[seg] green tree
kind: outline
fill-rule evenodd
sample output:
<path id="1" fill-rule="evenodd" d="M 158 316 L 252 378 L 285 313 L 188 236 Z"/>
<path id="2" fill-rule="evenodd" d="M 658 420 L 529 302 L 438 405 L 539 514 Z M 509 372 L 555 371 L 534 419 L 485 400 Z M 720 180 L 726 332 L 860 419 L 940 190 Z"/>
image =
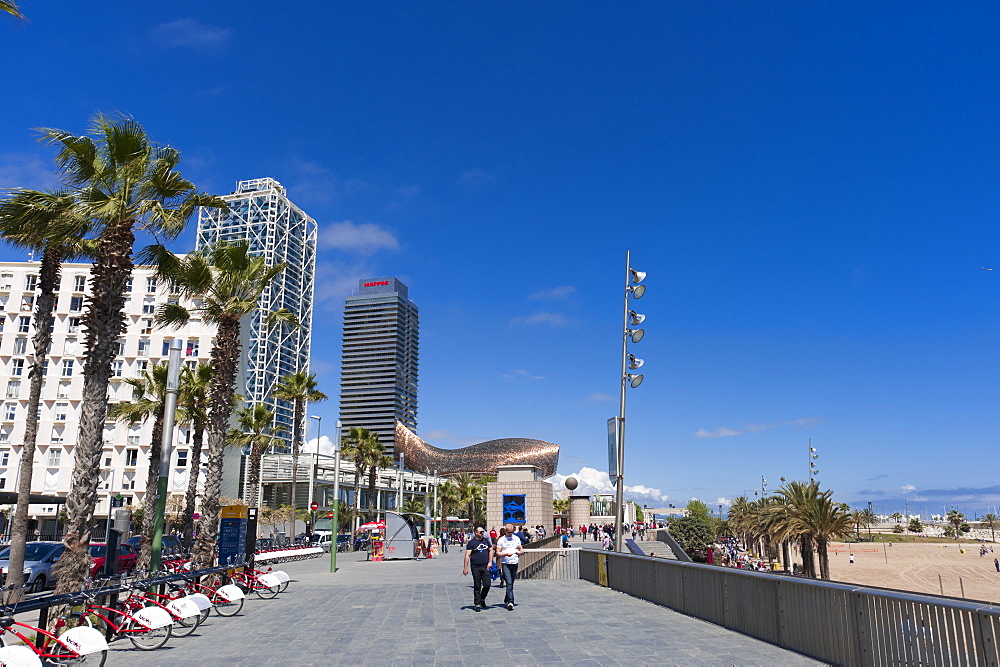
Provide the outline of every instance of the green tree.
<path id="1" fill-rule="evenodd" d="M 150 561 L 156 511 L 163 422 L 168 370 L 166 363 L 158 363 L 138 377 L 125 379 L 125 383 L 132 388 L 133 400 L 120 402 L 109 409 L 108 418 L 134 426 L 153 418 L 153 427 L 149 449 L 149 465 L 143 503 L 144 519 L 141 532 L 142 536 L 138 565 L 146 568 Z"/>
<path id="2" fill-rule="evenodd" d="M 991 529 L 991 541 L 995 542 L 995 530 L 1000 521 L 996 515 L 992 513 L 988 513 L 982 517 L 981 524 Z"/>
<path id="3" fill-rule="evenodd" d="M 180 259 L 162 246 L 150 246 L 143 254 L 175 291 L 182 296 L 199 302 L 204 321 L 217 327 L 211 356 L 212 364 L 207 435 L 208 458 L 197 541 L 192 556 L 199 567 L 209 566 L 214 560 L 214 549 L 219 527 L 220 497 L 224 454 L 230 419 L 234 408 L 236 375 L 241 353 L 241 322 L 247 316 L 260 310 L 259 301 L 262 294 L 285 268 L 284 264 L 268 266 L 265 259 L 251 255 L 248 242 L 241 241 L 233 243 L 222 243 L 203 251 L 195 251 Z M 156 321 L 165 326 L 180 327 L 188 323 L 191 316 L 189 309 L 179 303 L 161 305 Z M 298 322 L 293 314 L 284 309 L 259 314 L 268 327 L 280 325 L 297 326 Z"/>
<path id="4" fill-rule="evenodd" d="M 365 465 L 368 475 L 368 513 L 371 520 L 377 520 L 376 509 L 377 494 L 376 490 L 377 474 L 380 469 L 389 468 L 395 464 L 393 458 L 387 455 L 384 445 L 375 437 L 368 444 L 365 454 Z"/>
<path id="5" fill-rule="evenodd" d="M 963 514 L 957 510 L 953 509 L 947 513 L 946 520 L 954 527 L 953 534 L 956 539 L 960 536 L 960 529 L 965 520 L 965 518 Z"/>
<path id="6" fill-rule="evenodd" d="M 817 482 L 807 482 L 793 481 L 785 483 L 778 491 L 778 495 L 782 502 L 775 506 L 776 522 L 781 534 L 784 538 L 798 540 L 803 563 L 803 575 L 816 578 L 815 554 L 816 534 L 812 523 L 811 511 L 820 493 Z"/>
<path id="7" fill-rule="evenodd" d="M 924 528 L 919 518 L 911 519 L 907 528 L 908 531 L 914 533 L 919 533 L 923 532 Z"/>
<path id="8" fill-rule="evenodd" d="M 260 503 L 258 492 L 260 482 L 262 454 L 272 445 L 281 441 L 278 435 L 286 431 L 284 426 L 274 424 L 274 414 L 264 404 L 256 403 L 238 410 L 237 428 L 229 430 L 228 439 L 232 445 L 244 448 L 249 457 L 249 467 L 244 497 L 249 507 L 259 507 Z"/>
<path id="9" fill-rule="evenodd" d="M 457 487 L 453 481 L 448 480 L 438 486 L 438 495 L 441 520 L 440 526 L 441 530 L 446 530 L 447 519 L 452 509 L 457 507 L 461 503 L 461 498 Z"/>
<path id="10" fill-rule="evenodd" d="M 894 512 L 891 516 L 890 514 L 890 519 L 895 522 L 898 523 L 903 519 L 903 515 L 902 514 L 898 512 Z"/>
<path id="11" fill-rule="evenodd" d="M 194 517 L 198 492 L 198 483 L 200 475 L 204 435 L 208 422 L 208 390 L 211 384 L 212 368 L 210 363 L 201 363 L 194 369 L 184 367 L 181 372 L 178 395 L 179 421 L 188 425 L 192 431 L 192 443 L 189 461 L 188 482 L 182 515 L 182 530 L 185 547 L 190 548 L 193 541 L 194 529 Z"/>
<path id="12" fill-rule="evenodd" d="M 21 13 L 17 4 L 11 0 L 0 0 L 0 12 L 4 12 L 11 15 L 20 20 L 25 20 L 25 16 Z"/>
<path id="13" fill-rule="evenodd" d="M 707 518 L 711 515 L 711 511 L 705 503 L 696 499 L 692 499 L 687 504 L 686 508 L 689 516 Z"/>
<path id="14" fill-rule="evenodd" d="M 355 470 L 354 472 L 353 499 L 351 514 L 352 519 L 360 515 L 360 482 L 367 469 L 367 463 L 369 456 L 369 451 L 378 440 L 376 435 L 368 429 L 360 427 L 351 427 L 347 436 L 344 436 L 342 443 L 342 456 L 353 462 Z"/>
<path id="15" fill-rule="evenodd" d="M 181 155 L 177 150 L 152 143 L 140 124 L 130 118 L 95 115 L 89 136 L 55 129 L 41 129 L 42 140 L 57 148 L 56 161 L 65 184 L 73 190 L 77 215 L 90 221 L 98 235 L 90 279 L 91 290 L 81 323 L 86 330 L 82 398 L 71 488 L 67 498 L 66 549 L 54 570 L 59 595 L 79 590 L 90 569 L 89 545 L 91 525 L 96 504 L 108 391 L 117 341 L 126 324 L 125 289 L 134 267 L 132 257 L 136 228 L 170 239 L 176 238 L 197 206 L 226 207 L 222 199 L 199 193 L 177 170 Z"/>
<path id="16" fill-rule="evenodd" d="M 271 396 L 279 400 L 288 402 L 293 404 L 292 460 L 291 505 L 294 509 L 298 506 L 296 497 L 298 462 L 303 438 L 305 414 L 305 406 L 309 403 L 317 403 L 327 399 L 326 395 L 316 389 L 317 383 L 315 375 L 311 375 L 304 371 L 299 371 L 283 377 L 277 387 L 272 390 Z"/>
<path id="17" fill-rule="evenodd" d="M 904 533 L 904 529 L 902 525 L 897 523 L 893 528 L 893 532 L 897 534 L 901 534 Z"/>
<path id="18" fill-rule="evenodd" d="M 29 390 L 22 449 L 18 477 L 17 502 L 12 524 L 7 585 L 17 586 L 23 582 L 23 567 L 28 528 L 29 497 L 31 488 L 37 439 L 39 409 L 43 379 L 42 374 L 51 342 L 51 331 L 54 321 L 54 308 L 63 262 L 88 256 L 94 252 L 94 242 L 85 238 L 89 224 L 77 214 L 74 197 L 68 194 L 15 189 L 10 196 L 0 203 L 0 238 L 13 246 L 40 254 L 37 296 L 34 315 L 35 329 L 29 361 Z"/>
<path id="19" fill-rule="evenodd" d="M 479 507 L 483 504 L 485 497 L 484 488 L 480 482 L 467 473 L 460 473 L 454 476 L 454 481 L 458 491 L 462 503 L 465 507 L 465 513 L 471 524 L 473 525 L 478 521 L 480 516 Z"/>
<path id="20" fill-rule="evenodd" d="M 678 518 L 670 523 L 670 533 L 686 552 L 694 556 L 705 552 L 715 540 L 715 536 L 711 522 L 707 516 L 696 515 Z"/>

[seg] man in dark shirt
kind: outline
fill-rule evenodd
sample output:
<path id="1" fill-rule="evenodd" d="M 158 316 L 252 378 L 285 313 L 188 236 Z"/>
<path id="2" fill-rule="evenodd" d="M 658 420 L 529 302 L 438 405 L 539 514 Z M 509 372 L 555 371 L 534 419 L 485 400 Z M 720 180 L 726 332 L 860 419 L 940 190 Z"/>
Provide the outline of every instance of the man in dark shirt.
<path id="1" fill-rule="evenodd" d="M 522 545 L 527 544 L 529 540 L 527 534 L 524 529 L 524 525 L 521 525 L 515 535 L 521 541 Z"/>
<path id="2" fill-rule="evenodd" d="M 490 589 L 491 579 L 488 572 L 493 562 L 493 545 L 490 539 L 484 535 L 485 531 L 484 527 L 477 525 L 473 538 L 467 542 L 463 567 L 463 576 L 468 575 L 471 567 L 474 585 L 474 599 L 475 611 L 479 612 L 485 605 L 485 599 Z"/>

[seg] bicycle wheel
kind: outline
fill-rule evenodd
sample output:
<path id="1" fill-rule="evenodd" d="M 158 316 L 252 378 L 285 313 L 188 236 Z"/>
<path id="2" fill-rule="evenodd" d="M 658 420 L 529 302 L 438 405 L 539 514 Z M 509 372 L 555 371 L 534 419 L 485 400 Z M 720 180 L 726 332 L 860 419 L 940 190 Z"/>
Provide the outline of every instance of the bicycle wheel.
<path id="1" fill-rule="evenodd" d="M 233 602 L 226 600 L 217 594 L 212 597 L 213 607 L 218 615 L 225 617 L 230 617 L 236 615 L 242 610 L 245 598 L 240 599 Z"/>
<path id="2" fill-rule="evenodd" d="M 172 636 L 181 637 L 189 636 L 199 625 L 202 619 L 202 613 L 187 618 L 179 619 L 175 619 L 173 625 Z"/>
<path id="3" fill-rule="evenodd" d="M 257 595 L 262 599 L 272 599 L 281 591 L 281 587 L 280 583 L 273 586 L 268 587 L 258 583 L 254 588 Z"/>
<path id="4" fill-rule="evenodd" d="M 137 622 L 130 622 L 128 636 L 134 646 L 142 650 L 154 650 L 160 648 L 165 645 L 170 638 L 172 633 L 172 624 L 149 630 Z"/>
<path id="5" fill-rule="evenodd" d="M 77 665 L 92 665 L 98 667 L 104 666 L 106 660 L 108 651 L 106 650 L 98 652 L 79 655 L 62 645 L 55 643 L 51 648 L 51 654 L 53 657 L 46 658 L 46 663 L 50 665 L 62 666 Z"/>
<path id="6" fill-rule="evenodd" d="M 281 583 L 280 592 L 284 592 L 287 588 L 289 584 L 289 581 L 285 581 Z"/>

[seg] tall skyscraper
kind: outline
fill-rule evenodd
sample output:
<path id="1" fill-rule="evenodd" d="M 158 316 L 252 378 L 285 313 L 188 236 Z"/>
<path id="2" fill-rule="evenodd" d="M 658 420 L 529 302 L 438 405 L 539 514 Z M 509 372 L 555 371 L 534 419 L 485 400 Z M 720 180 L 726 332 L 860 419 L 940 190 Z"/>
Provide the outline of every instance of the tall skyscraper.
<path id="1" fill-rule="evenodd" d="M 290 440 L 292 429 L 292 404 L 271 398 L 270 393 L 283 376 L 309 368 L 316 257 L 317 223 L 287 198 L 285 188 L 273 178 L 261 178 L 238 182 L 236 191 L 222 197 L 229 205 L 229 210 L 199 209 L 196 249 L 204 249 L 223 241 L 249 241 L 250 253 L 264 258 L 269 266 L 286 263 L 286 268 L 259 299 L 260 308 L 243 322 L 242 339 L 243 356 L 237 382 L 237 391 L 244 395 L 248 404 L 262 403 L 275 413 L 275 422 L 288 428 L 283 438 Z M 297 315 L 300 325 L 297 329 L 267 327 L 262 313 L 284 308 Z M 231 481 L 235 475 L 229 472 L 235 461 L 228 461 L 224 495 L 235 495 L 243 489 L 234 489 Z"/>
<path id="2" fill-rule="evenodd" d="M 417 422 L 417 404 L 419 325 L 418 308 L 408 297 L 408 288 L 395 277 L 360 280 L 358 293 L 345 299 L 341 373 L 340 415 L 344 432 L 351 427 L 364 427 L 376 433 L 388 452 L 394 452 L 395 424 L 397 420 L 415 433 Z"/>

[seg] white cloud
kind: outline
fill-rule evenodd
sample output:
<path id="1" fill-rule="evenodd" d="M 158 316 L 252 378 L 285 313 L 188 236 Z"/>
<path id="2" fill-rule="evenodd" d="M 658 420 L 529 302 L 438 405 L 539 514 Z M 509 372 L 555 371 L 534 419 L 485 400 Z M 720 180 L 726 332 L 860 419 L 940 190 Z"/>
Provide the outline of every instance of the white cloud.
<path id="1" fill-rule="evenodd" d="M 900 487 L 902 491 L 906 492 L 910 492 L 915 491 L 917 487 L 911 484 L 907 484 Z"/>
<path id="2" fill-rule="evenodd" d="M 289 169 L 292 173 L 290 177 L 288 191 L 292 199 L 305 205 L 337 205 L 346 197 L 372 188 L 369 184 L 359 179 L 343 179 L 334 174 L 332 170 L 315 162 L 297 159 L 290 162 Z M 284 184 L 284 179 L 278 179 Z"/>
<path id="3" fill-rule="evenodd" d="M 615 493 L 615 488 L 612 484 L 608 472 L 602 471 L 589 467 L 583 467 L 579 472 L 571 475 L 555 475 L 547 479 L 557 489 L 565 489 L 564 481 L 568 477 L 573 475 L 579 482 L 578 488 L 573 491 L 574 494 L 582 495 L 611 494 Z M 631 500 L 641 504 L 665 505 L 671 498 L 661 490 L 641 485 L 630 486 L 626 484 L 623 490 L 623 495 L 626 500 Z"/>
<path id="4" fill-rule="evenodd" d="M 318 240 L 320 247 L 325 248 L 356 252 L 362 255 L 370 255 L 381 250 L 399 251 L 400 247 L 399 242 L 392 232 L 375 224 L 369 223 L 363 223 L 359 224 L 349 220 L 330 224 L 320 229 Z"/>
<path id="5" fill-rule="evenodd" d="M 594 392 L 587 397 L 587 401 L 598 402 L 613 402 L 618 400 L 612 396 L 602 393 L 598 392 Z"/>
<path id="6" fill-rule="evenodd" d="M 713 431 L 709 431 L 704 429 L 699 429 L 695 434 L 695 438 L 711 438 L 728 437 L 750 433 L 754 433 L 784 426 L 789 426 L 795 429 L 813 428 L 819 426 L 823 420 L 815 417 L 803 417 L 794 419 L 768 423 L 759 423 L 755 424 L 751 423 L 743 424 L 740 429 L 735 429 L 727 427 L 720 427 Z"/>
<path id="7" fill-rule="evenodd" d="M 731 504 L 731 500 L 724 497 L 720 497 L 716 499 L 716 505 L 725 505 L 727 506 Z"/>
<path id="8" fill-rule="evenodd" d="M 0 154 L 0 188 L 27 188 L 41 190 L 54 188 L 57 184 L 58 180 L 53 166 L 38 156 L 27 153 L 10 152 Z"/>
<path id="9" fill-rule="evenodd" d="M 521 369 L 516 369 L 507 374 L 502 374 L 501 377 L 510 380 L 544 380 L 545 376 L 537 376 L 530 374 L 527 370 Z"/>
<path id="10" fill-rule="evenodd" d="M 333 441 L 324 434 L 320 439 L 319 452 L 320 455 L 333 456 L 334 452 L 334 448 Z M 302 454 L 312 454 L 316 452 L 317 441 L 315 437 L 304 442 L 301 451 Z"/>
<path id="11" fill-rule="evenodd" d="M 459 177 L 457 182 L 461 185 L 471 187 L 484 187 L 493 183 L 495 180 L 494 176 L 485 170 L 478 168 L 474 168 L 465 171 Z"/>
<path id="12" fill-rule="evenodd" d="M 223 28 L 207 25 L 193 18 L 183 18 L 156 26 L 152 31 L 153 39 L 163 46 L 173 48 L 189 48 L 203 53 L 228 49 L 235 31 L 231 28 Z"/>
<path id="13" fill-rule="evenodd" d="M 524 316 L 517 316 L 510 319 L 509 324 L 512 326 L 548 326 L 553 328 L 570 326 L 575 323 L 575 320 L 561 313 L 545 312 L 540 312 L 532 315 Z"/>
<path id="14" fill-rule="evenodd" d="M 565 285 L 535 292 L 528 296 L 528 300 L 564 300 L 577 291 L 574 286 Z"/>

